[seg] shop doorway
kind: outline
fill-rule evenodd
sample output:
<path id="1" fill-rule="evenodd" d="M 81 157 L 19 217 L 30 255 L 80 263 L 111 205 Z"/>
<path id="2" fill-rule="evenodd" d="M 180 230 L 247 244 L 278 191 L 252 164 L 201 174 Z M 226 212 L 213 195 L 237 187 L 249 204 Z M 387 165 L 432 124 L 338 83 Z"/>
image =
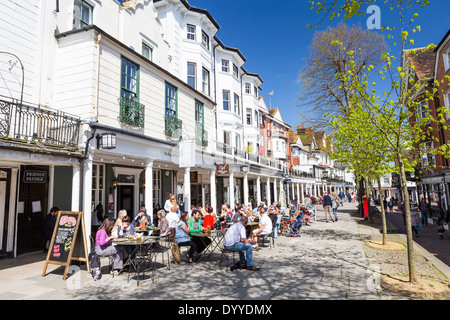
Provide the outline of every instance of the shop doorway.
<path id="1" fill-rule="evenodd" d="M 130 185 L 118 185 L 118 191 L 117 189 L 118 197 L 118 211 L 124 209 L 127 211 L 127 215 L 129 216 L 131 220 L 134 218 L 135 212 L 134 203 L 135 199 L 134 194 L 134 186 Z"/>
<path id="2" fill-rule="evenodd" d="M 48 204 L 48 194 L 49 178 L 53 178 L 48 176 L 49 170 L 49 166 L 21 166 L 19 185 L 19 196 L 17 208 L 17 253 L 21 254 L 34 251 L 43 250 L 45 246 L 45 242 L 42 235 L 43 222 L 44 222 L 46 215 L 49 211 Z"/>
<path id="3" fill-rule="evenodd" d="M 9 212 L 10 202 L 9 204 L 10 199 L 11 169 L 6 169 L 0 168 L 0 253 L 6 253 L 8 222 Z"/>

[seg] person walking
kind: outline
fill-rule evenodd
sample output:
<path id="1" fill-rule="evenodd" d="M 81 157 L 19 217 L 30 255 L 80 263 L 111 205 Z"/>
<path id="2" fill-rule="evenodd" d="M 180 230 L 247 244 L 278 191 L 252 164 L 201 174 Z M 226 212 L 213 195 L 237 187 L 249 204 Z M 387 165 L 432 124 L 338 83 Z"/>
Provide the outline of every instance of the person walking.
<path id="1" fill-rule="evenodd" d="M 411 222 L 412 231 L 416 234 L 416 237 L 419 237 L 420 223 L 419 212 L 415 210 L 410 210 Z"/>
<path id="2" fill-rule="evenodd" d="M 42 230 L 42 234 L 45 241 L 45 245 L 44 252 L 46 252 L 49 248 L 51 239 L 52 239 L 57 217 L 57 213 L 61 210 L 57 207 L 53 207 L 47 215 L 44 221 L 43 227 Z"/>
<path id="3" fill-rule="evenodd" d="M 344 206 L 344 201 L 345 197 L 346 197 L 344 192 L 342 190 L 339 194 L 339 198 L 341 202 L 341 204 L 340 202 L 341 206 Z"/>
<path id="4" fill-rule="evenodd" d="M 393 200 L 391 196 L 388 202 L 389 213 L 393 214 Z"/>
<path id="5" fill-rule="evenodd" d="M 422 199 L 421 203 L 420 204 L 420 209 L 422 217 L 422 225 L 427 226 L 428 224 L 428 205 L 425 200 L 426 199 Z"/>
<path id="6" fill-rule="evenodd" d="M 337 195 L 333 192 L 332 193 L 331 197 L 332 203 L 332 208 L 335 219 L 335 222 L 339 221 L 338 220 L 337 213 L 337 209 L 340 205 L 340 200 Z"/>
<path id="7" fill-rule="evenodd" d="M 325 211 L 326 221 L 327 222 L 329 222 L 329 219 L 334 222 L 334 220 L 331 215 L 332 204 L 332 200 L 330 196 L 325 191 L 323 199 L 323 207 Z"/>

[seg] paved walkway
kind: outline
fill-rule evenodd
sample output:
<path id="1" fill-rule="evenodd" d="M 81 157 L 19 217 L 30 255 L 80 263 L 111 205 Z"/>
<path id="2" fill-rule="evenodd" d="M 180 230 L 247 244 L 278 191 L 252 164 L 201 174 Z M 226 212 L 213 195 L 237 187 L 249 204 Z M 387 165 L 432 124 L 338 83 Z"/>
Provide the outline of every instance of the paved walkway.
<path id="1" fill-rule="evenodd" d="M 291 300 L 295 299 L 382 300 L 399 299 L 375 285 L 376 281 L 368 265 L 361 242 L 356 221 L 349 214 L 355 210 L 355 204 L 347 204 L 339 211 L 339 221 L 335 223 L 326 223 L 323 211 L 318 207 L 318 219 L 309 226 L 303 226 L 301 230 L 302 236 L 297 238 L 278 237 L 275 248 L 266 248 L 254 253 L 255 264 L 261 267 L 260 271 L 237 270 L 233 272 L 222 270 L 212 262 L 203 262 L 196 264 L 188 264 L 172 265 L 170 270 L 159 268 L 155 284 L 148 277 L 137 288 L 135 278 L 127 284 L 127 273 L 113 278 L 104 271 L 102 279 L 95 282 L 84 268 L 64 281 L 62 279 L 63 268 L 49 264 L 46 277 L 42 276 L 45 257 L 43 253 L 22 256 L 15 259 L 0 260 L 0 299 L 98 299 L 102 300 L 137 299 L 173 300 L 178 299 L 203 300 L 207 299 L 222 300 Z"/>
<path id="2" fill-rule="evenodd" d="M 444 239 L 439 239 L 438 231 L 436 231 L 440 228 L 433 224 L 429 224 L 422 227 L 419 233 L 418 238 L 413 232 L 413 237 L 414 241 L 422 247 L 432 255 L 441 261 L 445 264 L 450 267 L 450 240 L 448 236 L 448 233 L 444 235 Z M 394 214 L 387 213 L 386 216 L 388 221 L 397 229 L 399 233 L 406 234 L 406 227 L 403 221 L 403 216 L 399 210 L 394 209 Z M 381 212 L 381 207 L 377 207 Z"/>

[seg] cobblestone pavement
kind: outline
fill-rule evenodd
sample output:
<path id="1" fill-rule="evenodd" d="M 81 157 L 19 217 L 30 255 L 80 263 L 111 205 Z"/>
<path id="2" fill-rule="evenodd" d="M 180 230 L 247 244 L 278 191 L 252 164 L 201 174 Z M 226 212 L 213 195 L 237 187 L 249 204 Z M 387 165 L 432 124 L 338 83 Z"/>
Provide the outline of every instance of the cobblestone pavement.
<path id="1" fill-rule="evenodd" d="M 127 273 L 112 278 L 105 267 L 101 281 L 94 281 L 84 268 L 70 277 L 66 281 L 62 280 L 63 268 L 49 264 L 46 277 L 42 277 L 45 257 L 43 253 L 24 256 L 14 259 L 0 260 L 0 299 L 86 299 L 115 300 L 121 299 L 190 300 L 250 300 L 254 299 L 265 300 L 319 299 L 334 300 L 380 300 L 405 299 L 378 288 L 379 280 L 376 273 L 370 269 L 362 244 L 357 221 L 351 214 L 357 207 L 353 204 L 346 204 L 339 211 L 339 221 L 327 223 L 323 211 L 318 206 L 317 221 L 313 221 L 310 226 L 302 226 L 301 237 L 292 238 L 279 236 L 274 247 L 267 247 L 254 253 L 255 265 L 261 267 L 261 271 L 236 270 L 232 272 L 219 266 L 213 261 L 188 264 L 183 261 L 179 265 L 171 264 L 170 271 L 163 267 L 158 269 L 154 284 L 147 275 L 138 288 L 134 278 L 127 282 Z"/>

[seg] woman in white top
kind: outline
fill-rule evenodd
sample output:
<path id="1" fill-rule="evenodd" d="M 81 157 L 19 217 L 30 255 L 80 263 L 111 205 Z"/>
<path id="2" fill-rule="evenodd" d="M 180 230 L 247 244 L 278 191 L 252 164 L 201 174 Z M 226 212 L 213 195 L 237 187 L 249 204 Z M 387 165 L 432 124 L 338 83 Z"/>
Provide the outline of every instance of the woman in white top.
<path id="1" fill-rule="evenodd" d="M 164 210 L 166 210 L 166 212 L 170 212 L 172 207 L 176 205 L 176 200 L 174 194 L 171 193 L 166 201 L 164 206 Z"/>
<path id="2" fill-rule="evenodd" d="M 169 229 L 175 229 L 179 220 L 179 218 L 177 214 L 178 209 L 178 205 L 172 206 L 169 212 L 166 216 L 167 222 L 168 220 Z"/>
<path id="3" fill-rule="evenodd" d="M 271 234 L 273 230 L 272 225 L 272 221 L 268 216 L 268 214 L 264 211 L 263 207 L 260 212 L 261 214 L 260 224 L 260 228 L 253 231 L 253 235 L 255 236 L 256 242 L 257 244 L 253 246 L 255 250 L 256 249 L 259 249 L 259 236 L 263 235 L 267 235 Z"/>

